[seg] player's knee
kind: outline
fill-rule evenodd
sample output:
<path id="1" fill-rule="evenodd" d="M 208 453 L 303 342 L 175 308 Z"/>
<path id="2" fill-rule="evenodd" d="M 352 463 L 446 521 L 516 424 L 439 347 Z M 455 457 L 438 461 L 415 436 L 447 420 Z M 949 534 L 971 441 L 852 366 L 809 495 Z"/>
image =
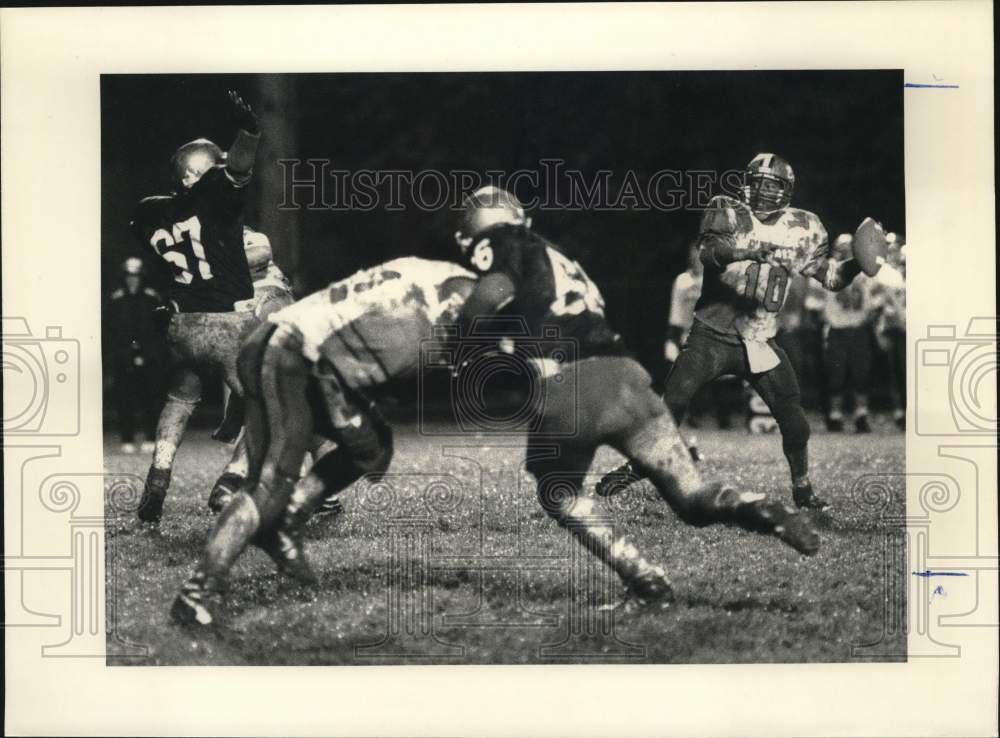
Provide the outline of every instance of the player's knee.
<path id="1" fill-rule="evenodd" d="M 193 407 L 199 403 L 201 398 L 201 380 L 196 372 L 185 369 L 176 373 L 171 380 L 169 389 L 167 393 L 168 400 Z"/>
<path id="2" fill-rule="evenodd" d="M 662 402 L 652 389 L 652 380 L 646 371 L 634 360 L 628 359 L 621 362 L 601 387 L 593 396 L 599 397 L 603 408 L 597 417 L 598 440 L 615 442 L 626 436 L 636 428 L 643 425 L 664 413 L 665 409 Z"/>
<path id="3" fill-rule="evenodd" d="M 352 461 L 360 476 L 365 476 L 375 482 L 388 470 L 392 460 L 394 449 L 391 428 L 380 418 L 367 414 L 362 416 L 361 426 L 342 429 L 337 434 L 337 442 L 349 451 Z"/>

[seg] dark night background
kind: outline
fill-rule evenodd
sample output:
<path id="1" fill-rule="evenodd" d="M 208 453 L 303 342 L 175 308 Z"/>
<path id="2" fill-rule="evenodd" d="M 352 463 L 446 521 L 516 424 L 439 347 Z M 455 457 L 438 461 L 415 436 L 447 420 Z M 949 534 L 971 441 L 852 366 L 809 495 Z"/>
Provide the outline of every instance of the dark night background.
<path id="1" fill-rule="evenodd" d="M 138 252 L 152 268 L 152 257 L 132 241 L 127 222 L 137 199 L 169 190 L 167 161 L 177 145 L 203 135 L 227 148 L 234 136 L 225 91 L 238 88 L 261 115 L 262 144 L 249 198 L 246 221 L 269 234 L 278 263 L 289 271 L 300 290 L 312 290 L 363 267 L 403 254 L 449 257 L 453 214 L 444 209 L 433 214 L 411 206 L 401 212 L 280 210 L 282 179 L 278 158 L 327 159 L 336 170 L 540 170 L 539 159 L 558 158 L 590 179 L 597 170 L 610 169 L 612 196 L 630 169 L 642 184 L 660 169 L 723 171 L 743 167 L 758 151 L 776 152 L 790 161 L 798 177 L 793 204 L 818 213 L 831 235 L 852 230 L 869 214 L 890 230 L 904 232 L 903 83 L 901 71 L 764 72 L 516 73 L 232 75 L 107 75 L 102 78 L 102 269 L 106 291 L 111 289 L 122 259 Z M 544 210 L 533 212 L 535 227 L 580 261 L 605 295 L 611 322 L 654 375 L 660 376 L 671 279 L 684 268 L 686 246 L 697 232 L 697 210 L 669 212 L 654 209 L 605 212 Z M 523 199 L 537 193 L 518 190 Z"/>

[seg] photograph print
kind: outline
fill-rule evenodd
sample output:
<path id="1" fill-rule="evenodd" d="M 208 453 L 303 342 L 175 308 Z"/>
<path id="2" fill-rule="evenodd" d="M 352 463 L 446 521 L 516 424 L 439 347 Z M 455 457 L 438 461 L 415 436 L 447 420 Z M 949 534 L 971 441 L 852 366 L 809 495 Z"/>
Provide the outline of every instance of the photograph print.
<path id="1" fill-rule="evenodd" d="M 901 70 L 102 75 L 101 81 L 101 253 L 105 471 L 139 479 L 135 500 L 106 499 L 108 665 L 619 664 L 906 661 L 905 543 L 889 522 L 905 517 L 903 480 L 906 421 L 903 79 Z"/>

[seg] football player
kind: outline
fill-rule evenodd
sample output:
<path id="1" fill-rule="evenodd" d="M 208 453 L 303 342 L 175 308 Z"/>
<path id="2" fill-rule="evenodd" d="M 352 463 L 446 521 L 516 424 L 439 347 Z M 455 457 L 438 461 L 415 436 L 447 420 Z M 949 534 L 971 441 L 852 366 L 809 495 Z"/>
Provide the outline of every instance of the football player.
<path id="1" fill-rule="evenodd" d="M 531 229 L 531 220 L 513 194 L 488 186 L 469 196 L 455 237 L 467 264 L 480 273 L 478 284 L 459 315 L 460 336 L 470 336 L 476 319 L 496 314 L 518 320 L 536 346 L 531 364 L 541 384 L 540 401 L 534 409 L 536 420 L 528 434 L 526 468 L 536 479 L 538 499 L 548 515 L 558 524 L 570 530 L 583 546 L 618 573 L 632 595 L 650 602 L 671 597 L 672 590 L 664 570 L 646 561 L 625 537 L 614 538 L 610 525 L 597 521 L 601 500 L 582 494 L 583 481 L 598 447 L 606 443 L 625 455 L 638 471 L 651 479 L 662 497 L 684 521 L 697 526 L 725 522 L 775 536 L 805 554 L 815 553 L 819 540 L 807 521 L 794 510 L 758 494 L 741 493 L 723 484 L 703 482 L 668 410 L 652 388 L 650 375 L 627 353 L 619 335 L 611 329 L 605 317 L 602 294 L 581 267 L 554 244 Z M 566 340 L 573 342 L 575 356 L 566 356 Z"/>
<path id="2" fill-rule="evenodd" d="M 816 214 L 790 206 L 796 176 L 788 162 L 773 153 L 756 155 L 747 166 L 740 200 L 725 196 L 714 196 L 702 218 L 699 236 L 701 259 L 705 267 L 702 294 L 696 306 L 694 327 L 666 382 L 665 401 L 676 419 L 682 420 L 693 395 L 702 385 L 725 373 L 745 377 L 769 407 L 782 433 L 783 450 L 790 468 L 794 503 L 801 508 L 826 509 L 830 505 L 814 493 L 808 473 L 808 441 L 811 430 L 801 406 L 799 384 L 786 354 L 773 340 L 777 329 L 777 315 L 784 303 L 790 278 L 796 272 L 815 280 L 828 290 L 837 291 L 847 287 L 862 270 L 855 259 L 839 260 L 831 256 L 826 231 Z M 628 465 L 607 474 L 598 487 L 612 492 L 634 476 Z"/>
<path id="3" fill-rule="evenodd" d="M 886 356 L 889 373 L 889 385 L 893 408 L 893 420 L 898 429 L 905 430 L 906 387 L 906 335 L 905 314 L 906 306 L 905 289 L 906 255 L 907 246 L 901 235 L 890 232 L 887 236 L 888 249 L 886 257 L 887 265 L 882 267 L 874 278 L 873 298 L 877 311 L 875 334 L 877 344 Z"/>
<path id="4" fill-rule="evenodd" d="M 209 601 L 221 593 L 233 562 L 250 542 L 272 556 L 280 571 L 302 582 L 315 582 L 297 533 L 318 504 L 367 474 L 371 479 L 386 471 L 392 456 L 392 431 L 363 393 L 367 388 L 414 375 L 420 363 L 420 337 L 431 338 L 434 325 L 454 323 L 457 311 L 474 286 L 475 275 L 454 263 L 409 257 L 397 259 L 357 273 L 276 312 L 251 335 L 239 354 L 239 373 L 245 389 L 246 437 L 249 455 L 248 479 L 223 509 L 205 547 L 202 560 L 173 603 L 172 616 L 181 623 L 207 626 L 213 620 Z M 300 479 L 303 460 L 310 450 L 318 456 L 308 475 Z M 336 449 L 323 454 L 323 441 L 335 441 Z"/>
<path id="5" fill-rule="evenodd" d="M 844 393 L 848 386 L 852 388 L 855 401 L 853 423 L 857 433 L 867 433 L 871 431 L 868 415 L 868 394 L 871 378 L 872 350 L 872 323 L 875 307 L 872 297 L 872 279 L 862 273 L 846 288 L 838 292 L 826 294 L 823 313 L 824 333 L 824 353 L 828 386 L 829 408 L 826 418 L 827 429 L 833 432 L 841 432 L 844 426 L 843 407 Z M 845 260 L 851 257 L 853 236 L 841 233 L 836 239 L 832 249 L 834 258 Z"/>
<path id="6" fill-rule="evenodd" d="M 254 298 L 236 303 L 236 311 L 251 312 L 258 322 L 266 320 L 270 314 L 295 302 L 291 284 L 280 268 L 274 262 L 270 242 L 265 234 L 244 226 L 244 245 L 253 283 Z M 236 447 L 230 461 L 214 485 L 209 497 L 208 506 L 214 512 L 220 512 L 245 481 L 249 465 L 245 436 L 240 433 L 244 420 L 244 410 L 242 398 L 230 392 L 227 401 L 223 422 L 213 435 L 214 439 L 229 442 L 236 440 Z"/>
<path id="7" fill-rule="evenodd" d="M 244 191 L 251 178 L 260 136 L 255 113 L 236 92 L 229 92 L 237 133 L 227 153 L 205 138 L 182 145 L 171 158 L 175 190 L 169 195 L 144 198 L 138 205 L 131 225 L 138 238 L 171 268 L 173 280 L 166 296 L 173 310 L 167 326 L 167 341 L 172 359 L 166 403 L 159 417 L 154 454 L 138 510 L 140 520 L 156 524 L 160 519 L 175 456 L 188 421 L 201 396 L 200 366 L 220 367 L 227 385 L 237 396 L 242 393 L 234 366 L 239 347 L 257 321 L 252 311 L 235 312 L 235 303 L 253 298 L 253 287 L 244 244 Z"/>
<path id="8" fill-rule="evenodd" d="M 156 323 L 156 311 L 162 304 L 162 299 L 156 291 L 145 284 L 145 270 L 142 260 L 137 257 L 129 257 L 122 263 L 122 286 L 112 292 L 106 305 L 104 323 L 108 330 L 107 341 L 109 361 L 114 379 L 114 396 L 123 452 L 129 454 L 137 452 L 134 442 L 135 414 L 139 413 L 145 437 L 141 446 L 143 452 L 152 452 L 157 417 L 162 399 L 162 368 L 164 361 L 164 341 Z"/>

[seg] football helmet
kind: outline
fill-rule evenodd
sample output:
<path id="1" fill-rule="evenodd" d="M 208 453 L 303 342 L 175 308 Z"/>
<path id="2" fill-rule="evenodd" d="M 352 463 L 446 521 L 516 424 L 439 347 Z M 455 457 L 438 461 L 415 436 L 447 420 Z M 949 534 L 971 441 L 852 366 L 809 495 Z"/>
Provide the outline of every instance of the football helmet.
<path id="1" fill-rule="evenodd" d="M 465 254 L 475 238 L 485 231 L 497 225 L 504 224 L 531 226 L 531 219 L 526 217 L 524 207 L 514 195 L 507 191 L 491 185 L 480 188 L 464 199 L 455 238 Z"/>
<path id="2" fill-rule="evenodd" d="M 123 261 L 121 266 L 123 274 L 126 276 L 136 276 L 141 277 L 144 273 L 144 265 L 141 258 L 132 256 L 127 258 Z"/>
<path id="3" fill-rule="evenodd" d="M 790 205 L 795 179 L 794 172 L 789 163 L 779 156 L 771 153 L 759 153 L 748 163 L 744 174 L 743 199 L 756 215 L 766 217 Z"/>
<path id="4" fill-rule="evenodd" d="M 249 267 L 252 274 L 261 272 L 266 270 L 273 258 L 272 250 L 269 239 L 264 233 L 256 231 L 244 225 L 243 232 L 244 247 Z"/>
<path id="5" fill-rule="evenodd" d="M 225 160 L 225 155 L 221 148 L 212 141 L 202 138 L 187 143 L 178 148 L 171 159 L 171 168 L 176 184 L 185 189 L 191 188 L 208 171 Z"/>

